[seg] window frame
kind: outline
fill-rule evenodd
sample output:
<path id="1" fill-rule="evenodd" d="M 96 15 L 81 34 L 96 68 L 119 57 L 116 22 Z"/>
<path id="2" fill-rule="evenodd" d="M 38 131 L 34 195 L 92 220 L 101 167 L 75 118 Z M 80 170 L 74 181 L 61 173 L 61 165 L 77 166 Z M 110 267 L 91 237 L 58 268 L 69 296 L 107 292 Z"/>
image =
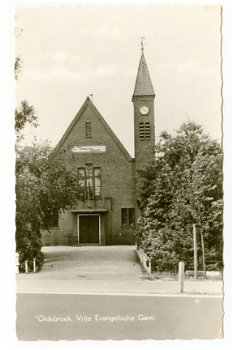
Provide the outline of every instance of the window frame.
<path id="1" fill-rule="evenodd" d="M 91 138 L 92 136 L 92 126 L 90 121 L 86 121 L 88 122 L 85 122 L 85 137 L 87 138 Z"/>
<path id="2" fill-rule="evenodd" d="M 139 137 L 140 141 L 149 141 L 151 138 L 151 126 L 149 121 L 140 121 L 139 124 Z"/>
<path id="3" fill-rule="evenodd" d="M 124 207 L 126 208 L 121 208 L 121 226 L 124 228 L 134 228 L 135 226 L 135 208 L 133 207 Z M 125 215 L 125 217 L 127 222 L 123 222 L 123 219 Z M 133 217 L 133 221 L 132 219 Z"/>
<path id="4" fill-rule="evenodd" d="M 102 194 L 101 173 L 101 168 L 99 167 L 87 166 L 85 167 L 79 167 L 78 169 L 78 173 L 79 175 L 82 171 L 84 173 L 82 182 L 83 181 L 82 185 L 80 185 L 80 177 L 78 180 L 79 182 L 78 187 L 83 189 L 79 192 L 79 197 L 81 193 L 81 198 L 86 199 L 100 199 Z M 98 194 L 96 194 L 96 188 L 98 188 L 99 189 Z M 97 181 L 96 181 L 98 178 L 99 182 L 98 180 L 99 185 L 98 186 L 96 185 Z M 88 186 L 90 183 L 90 187 L 88 191 Z M 98 171 L 98 175 L 96 174 Z"/>

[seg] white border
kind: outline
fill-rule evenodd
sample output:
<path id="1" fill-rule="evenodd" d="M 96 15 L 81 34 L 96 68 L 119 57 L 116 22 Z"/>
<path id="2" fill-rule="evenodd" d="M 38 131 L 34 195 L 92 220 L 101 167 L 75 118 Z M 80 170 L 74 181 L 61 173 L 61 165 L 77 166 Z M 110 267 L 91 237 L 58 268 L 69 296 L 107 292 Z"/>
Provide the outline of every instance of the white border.
<path id="1" fill-rule="evenodd" d="M 91 0 L 80 1 L 74 0 L 50 0 L 24 1 L 0 0 L 0 46 L 1 52 L 0 56 L 1 64 L 1 70 L 0 89 L 2 98 L 0 104 L 2 125 L 0 139 L 0 156 L 1 166 L 0 183 L 1 187 L 0 200 L 0 208 L 2 241 L 0 247 L 0 276 L 1 280 L 0 297 L 1 314 L 0 321 L 1 342 L 4 349 L 84 349 L 124 349 L 132 346 L 133 350 L 140 349 L 209 349 L 213 350 L 218 349 L 232 349 L 233 344 L 232 313 L 232 201 L 232 96 L 232 0 L 217 1 L 205 0 L 178 1 L 156 0 L 147 1 L 135 0 L 107 0 L 103 1 Z M 225 286 L 225 339 L 211 341 L 184 341 L 180 340 L 172 341 L 144 341 L 138 342 L 134 341 L 114 342 L 110 341 L 100 342 L 85 341 L 69 342 L 64 341 L 56 342 L 17 342 L 15 335 L 15 296 L 14 263 L 14 259 L 10 259 L 14 245 L 14 213 L 15 209 L 14 178 L 14 140 L 13 123 L 12 118 L 6 118 L 14 113 L 14 81 L 10 78 L 13 74 L 14 52 L 14 6 L 60 5 L 78 4 L 97 4 L 110 5 L 114 4 L 171 5 L 203 5 L 220 4 L 224 5 L 223 48 L 224 62 L 223 66 L 224 82 L 224 146 L 225 160 L 224 164 L 225 184 L 225 211 L 224 215 L 225 237 L 224 253 L 225 257 L 225 270 L 224 274 Z"/>

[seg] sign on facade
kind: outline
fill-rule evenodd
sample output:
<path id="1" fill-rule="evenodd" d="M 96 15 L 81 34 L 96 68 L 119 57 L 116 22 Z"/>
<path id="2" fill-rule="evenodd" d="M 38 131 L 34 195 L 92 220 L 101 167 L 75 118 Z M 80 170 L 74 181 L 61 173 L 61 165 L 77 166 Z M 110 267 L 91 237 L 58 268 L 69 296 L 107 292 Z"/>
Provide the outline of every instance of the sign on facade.
<path id="1" fill-rule="evenodd" d="M 106 146 L 104 145 L 97 145 L 95 146 L 75 146 L 72 148 L 72 152 L 77 153 L 102 153 L 106 152 Z"/>

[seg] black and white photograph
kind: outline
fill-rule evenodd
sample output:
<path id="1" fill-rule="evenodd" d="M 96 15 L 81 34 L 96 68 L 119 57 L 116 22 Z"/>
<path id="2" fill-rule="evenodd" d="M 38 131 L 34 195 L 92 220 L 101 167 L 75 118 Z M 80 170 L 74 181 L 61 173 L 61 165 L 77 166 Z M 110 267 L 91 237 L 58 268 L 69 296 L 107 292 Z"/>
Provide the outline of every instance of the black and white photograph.
<path id="1" fill-rule="evenodd" d="M 126 2 L 102 3 L 62 2 L 17 3 L 14 8 L 14 33 L 13 76 L 14 86 L 14 145 L 13 169 L 14 175 L 14 219 L 15 231 L 12 235 L 12 256 L 15 280 L 15 336 L 19 343 L 67 341 L 71 342 L 89 341 L 105 343 L 109 341 L 186 341 L 191 345 L 195 341 L 211 341 L 214 345 L 224 341 L 226 309 L 227 281 L 225 277 L 226 253 L 231 249 L 228 243 L 231 227 L 226 223 L 225 186 L 232 182 L 224 169 L 226 153 L 224 109 L 223 46 L 224 6 L 220 3 L 188 3 Z"/>

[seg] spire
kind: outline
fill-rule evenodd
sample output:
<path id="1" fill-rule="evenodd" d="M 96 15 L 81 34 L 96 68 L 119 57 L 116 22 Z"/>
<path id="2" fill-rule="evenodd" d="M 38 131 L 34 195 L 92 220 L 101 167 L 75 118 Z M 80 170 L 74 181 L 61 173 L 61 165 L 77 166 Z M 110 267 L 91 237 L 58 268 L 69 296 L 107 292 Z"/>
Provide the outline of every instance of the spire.
<path id="1" fill-rule="evenodd" d="M 141 52 L 142 50 L 138 71 L 135 86 L 133 96 L 155 96 L 155 95 L 151 80 L 147 66 L 144 54 L 144 44 L 142 40 L 141 45 Z"/>

